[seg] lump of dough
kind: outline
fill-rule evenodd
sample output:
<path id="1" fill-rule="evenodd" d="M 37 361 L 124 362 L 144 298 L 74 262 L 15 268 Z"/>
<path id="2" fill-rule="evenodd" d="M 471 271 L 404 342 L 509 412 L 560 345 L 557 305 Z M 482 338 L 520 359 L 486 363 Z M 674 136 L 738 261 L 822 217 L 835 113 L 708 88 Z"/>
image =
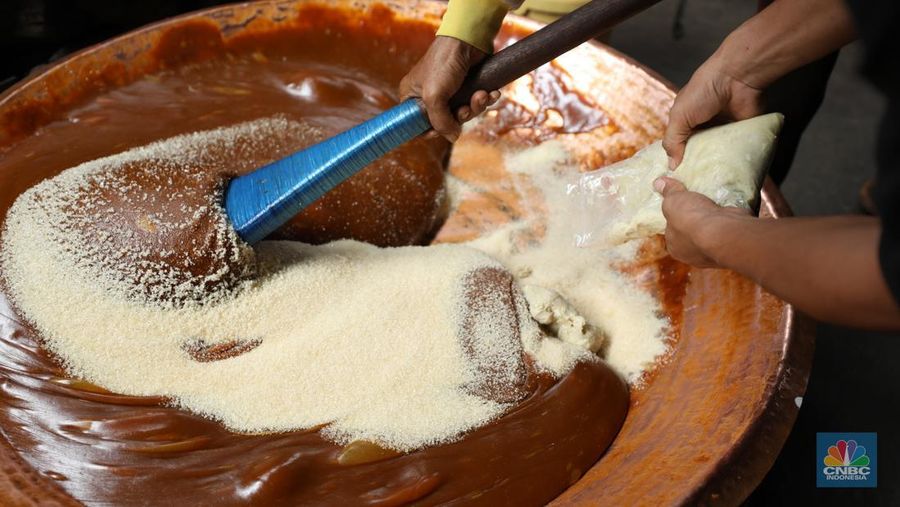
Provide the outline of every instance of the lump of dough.
<path id="1" fill-rule="evenodd" d="M 615 244 L 664 232 L 666 223 L 661 208 L 661 197 L 651 186 L 655 179 L 666 174 L 683 182 L 688 189 L 705 195 L 720 205 L 748 208 L 755 205 L 762 182 L 774 151 L 776 138 L 783 122 L 783 116 L 778 112 L 700 131 L 689 139 L 682 163 L 672 172 L 668 171 L 668 160 L 660 142 L 655 142 L 628 159 L 581 176 L 578 189 L 581 198 L 582 224 L 577 235 L 580 245 L 597 241 Z"/>
<path id="2" fill-rule="evenodd" d="M 549 333 L 563 341 L 594 352 L 599 351 L 605 341 L 605 337 L 601 331 L 587 322 L 585 318 L 567 301 L 555 291 L 534 285 L 523 285 L 522 290 L 527 301 L 531 316 Z"/>

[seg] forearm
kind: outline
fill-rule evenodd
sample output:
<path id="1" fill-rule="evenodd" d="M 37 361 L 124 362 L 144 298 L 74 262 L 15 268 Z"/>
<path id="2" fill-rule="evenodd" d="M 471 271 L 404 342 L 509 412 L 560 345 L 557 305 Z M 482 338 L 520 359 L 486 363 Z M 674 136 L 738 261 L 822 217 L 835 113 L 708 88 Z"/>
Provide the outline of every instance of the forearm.
<path id="1" fill-rule="evenodd" d="M 763 89 L 782 76 L 793 70 L 833 52 L 856 38 L 856 32 L 853 20 L 842 0 L 777 0 L 742 25 L 728 36 L 712 58 L 718 60 L 728 75 L 754 88 Z"/>
<path id="2" fill-rule="evenodd" d="M 745 217 L 724 217 L 709 224 L 705 232 L 704 251 L 718 264 L 749 277 L 774 294 L 819 320 L 858 327 L 882 329 L 900 329 L 900 309 L 884 281 L 878 258 L 878 246 L 881 230 L 879 221 L 874 217 L 843 217 L 764 219 Z"/>

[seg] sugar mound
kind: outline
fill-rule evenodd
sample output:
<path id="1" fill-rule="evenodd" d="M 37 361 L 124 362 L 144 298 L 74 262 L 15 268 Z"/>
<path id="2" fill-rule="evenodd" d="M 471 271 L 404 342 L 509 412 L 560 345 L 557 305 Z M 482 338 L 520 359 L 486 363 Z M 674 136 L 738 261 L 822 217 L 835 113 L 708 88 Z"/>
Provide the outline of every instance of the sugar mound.
<path id="1" fill-rule="evenodd" d="M 0 249 L 3 280 L 20 312 L 39 330 L 48 349 L 62 360 L 70 373 L 122 394 L 166 396 L 176 405 L 218 420 L 238 432 L 269 432 L 324 427 L 323 434 L 336 441 L 369 440 L 401 451 L 449 441 L 497 417 L 525 395 L 526 354 L 538 369 L 560 375 L 592 355 L 581 347 L 544 335 L 528 314 L 527 304 L 513 279 L 495 259 L 462 244 L 383 249 L 349 240 L 320 246 L 274 241 L 259 244 L 254 254 L 234 236 L 214 202 L 213 181 L 199 181 L 208 195 L 187 196 L 196 208 L 148 217 L 148 232 L 196 226 L 196 222 L 178 222 L 185 217 L 206 217 L 212 241 L 190 246 L 191 254 L 174 262 L 149 257 L 140 252 L 114 253 L 116 223 L 141 219 L 134 182 L 117 176 L 120 167 L 151 159 L 152 193 L 196 174 L 189 167 L 204 167 L 204 145 L 219 143 L 224 154 L 239 160 L 241 150 L 272 135 L 302 134 L 305 126 L 284 120 L 271 119 L 166 140 L 70 169 L 22 194 L 7 214 Z M 192 304 L 170 304 L 166 301 L 190 301 L 209 287 L 212 276 L 233 281 L 217 297 Z M 210 253 L 229 270 L 203 270 L 199 278 L 191 270 L 193 255 Z M 109 209 L 115 195 L 123 207 Z M 102 232 L 91 229 L 94 218 Z"/>

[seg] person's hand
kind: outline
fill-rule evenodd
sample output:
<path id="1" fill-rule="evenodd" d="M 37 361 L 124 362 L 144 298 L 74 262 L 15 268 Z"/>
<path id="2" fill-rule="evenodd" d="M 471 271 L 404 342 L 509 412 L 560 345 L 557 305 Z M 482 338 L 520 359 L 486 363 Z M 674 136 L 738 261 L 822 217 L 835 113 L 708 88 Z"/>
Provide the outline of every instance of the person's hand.
<path id="1" fill-rule="evenodd" d="M 429 120 L 435 132 L 452 142 L 458 138 L 461 130 L 461 123 L 469 120 L 480 114 L 500 97 L 499 91 L 490 91 L 480 90 L 473 94 L 469 105 L 460 107 L 455 113 L 450 111 L 448 101 L 461 86 L 470 68 L 486 57 L 485 53 L 471 45 L 451 37 L 437 36 L 423 57 L 403 79 L 400 84 L 400 94 L 403 98 L 420 97 L 425 105 Z"/>
<path id="2" fill-rule="evenodd" d="M 714 201 L 699 193 L 687 191 L 685 187 L 680 181 L 667 177 L 661 177 L 654 181 L 654 187 L 663 197 L 662 210 L 667 222 L 665 237 L 667 250 L 673 258 L 696 267 L 722 267 L 716 260 L 714 253 L 721 245 L 721 235 L 717 233 L 723 227 L 733 227 L 736 220 L 746 219 L 750 217 L 749 210 L 739 208 L 718 206 Z"/>
<path id="3" fill-rule="evenodd" d="M 669 168 L 674 169 L 681 163 L 688 138 L 700 127 L 714 119 L 740 120 L 753 117 L 762 113 L 761 90 L 730 76 L 720 58 L 714 55 L 695 72 L 686 86 L 678 93 L 669 114 L 669 121 L 662 144 L 669 157 Z"/>

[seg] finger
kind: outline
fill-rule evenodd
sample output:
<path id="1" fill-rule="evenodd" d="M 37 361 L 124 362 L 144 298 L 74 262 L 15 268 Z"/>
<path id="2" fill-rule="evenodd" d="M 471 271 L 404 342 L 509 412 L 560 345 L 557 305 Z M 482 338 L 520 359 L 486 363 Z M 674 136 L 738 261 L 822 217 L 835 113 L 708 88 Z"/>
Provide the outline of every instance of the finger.
<path id="1" fill-rule="evenodd" d="M 468 106 L 463 106 L 459 108 L 457 115 L 457 119 L 461 122 L 466 122 L 474 116 L 472 108 Z"/>
<path id="2" fill-rule="evenodd" d="M 499 100 L 501 96 L 501 92 L 498 90 L 493 90 L 489 95 L 489 106 L 494 104 Z"/>
<path id="3" fill-rule="evenodd" d="M 663 138 L 662 145 L 668 156 L 668 165 L 670 170 L 674 170 L 682 162 L 687 141 L 694 129 L 679 110 L 674 105 L 670 113 L 670 119 Z"/>
<path id="4" fill-rule="evenodd" d="M 437 93 L 426 88 L 423 94 L 423 103 L 425 104 L 429 120 L 434 130 L 453 143 L 458 138 L 460 130 L 460 125 L 451 113 L 447 103 L 450 95 L 441 93 Z"/>
<path id="5" fill-rule="evenodd" d="M 479 115 L 486 109 L 488 105 L 489 95 L 487 91 L 481 90 L 477 90 L 473 95 L 470 101 L 470 105 L 473 116 Z"/>
<path id="6" fill-rule="evenodd" d="M 410 96 L 410 91 L 411 87 L 409 83 L 410 79 L 409 75 L 405 75 L 402 79 L 399 85 L 398 89 L 401 99 L 401 101 L 404 100 Z"/>
<path id="7" fill-rule="evenodd" d="M 409 74 L 403 78 L 399 86 L 399 93 L 402 101 L 414 97 L 421 97 L 421 83 L 412 77 L 412 74 Z"/>
<path id="8" fill-rule="evenodd" d="M 667 125 L 662 144 L 664 149 L 669 157 L 669 168 L 674 170 L 683 160 L 687 140 L 699 126 L 710 120 L 722 111 L 724 103 L 727 99 L 718 85 L 722 74 L 714 70 L 706 69 L 704 65 L 694 73 L 688 83 L 678 94 L 669 113 L 669 121 Z"/>
<path id="9" fill-rule="evenodd" d="M 674 193 L 687 191 L 683 183 L 671 177 L 664 176 L 656 179 L 653 183 L 654 189 L 661 194 L 664 198 L 669 196 Z"/>
<path id="10" fill-rule="evenodd" d="M 450 114 L 448 110 L 439 110 L 429 109 L 428 112 L 429 121 L 436 132 L 451 142 L 455 142 L 459 136 L 460 130 L 460 126 Z"/>

